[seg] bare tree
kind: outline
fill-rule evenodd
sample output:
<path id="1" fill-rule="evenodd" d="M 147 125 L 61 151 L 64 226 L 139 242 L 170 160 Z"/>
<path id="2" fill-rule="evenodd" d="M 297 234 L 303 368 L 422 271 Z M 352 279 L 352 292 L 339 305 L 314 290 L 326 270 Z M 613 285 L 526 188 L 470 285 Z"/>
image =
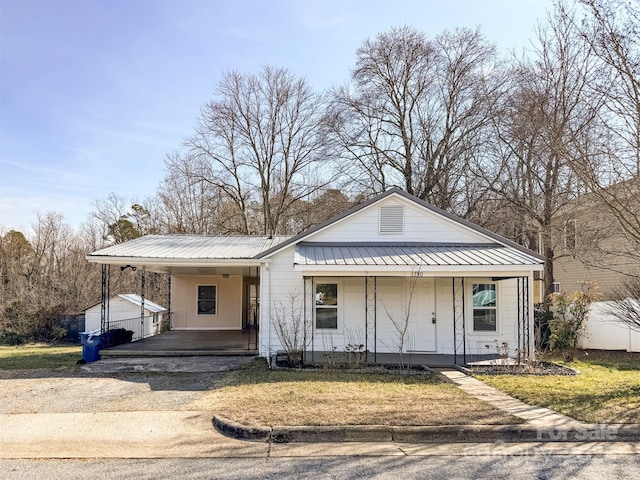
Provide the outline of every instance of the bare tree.
<path id="1" fill-rule="evenodd" d="M 558 240 L 562 241 L 562 231 L 556 230 L 555 215 L 579 193 L 579 183 L 570 167 L 571 161 L 577 150 L 589 144 L 582 144 L 597 116 L 597 108 L 589 102 L 588 89 L 594 73 L 594 64 L 589 50 L 578 41 L 578 33 L 563 4 L 558 4 L 556 11 L 551 13 L 546 23 L 539 26 L 534 50 L 528 58 L 514 59 L 511 76 L 512 80 L 509 90 L 494 118 L 496 131 L 499 141 L 496 151 L 499 160 L 494 169 L 487 169 L 484 173 L 488 183 L 504 202 L 504 206 L 523 227 L 518 236 L 529 248 L 538 249 L 545 255 L 545 298 L 553 291 L 554 272 L 553 267 L 558 250 Z"/>
<path id="2" fill-rule="evenodd" d="M 366 40 L 358 50 L 352 88 L 344 87 L 334 92 L 330 118 L 334 141 L 341 146 L 346 162 L 345 175 L 362 189 L 376 194 L 396 184 L 408 192 L 443 208 L 454 209 L 467 179 L 469 158 L 481 148 L 481 132 L 489 123 L 489 106 L 496 87 L 491 81 L 496 59 L 494 46 L 488 43 L 478 30 L 460 29 L 429 39 L 422 33 L 410 27 L 401 27 L 378 35 L 375 40 Z"/>
<path id="3" fill-rule="evenodd" d="M 303 305 L 298 292 L 294 291 L 288 294 L 285 300 L 279 300 L 274 303 L 273 308 L 274 316 L 273 316 L 275 332 L 282 347 L 287 355 L 290 366 L 295 367 L 301 366 L 303 358 L 303 353 L 306 347 L 307 335 L 307 325 L 305 321 Z"/>
<path id="4" fill-rule="evenodd" d="M 617 290 L 617 297 L 608 303 L 607 313 L 615 317 L 621 323 L 636 331 L 640 332 L 640 274 L 626 277 L 622 284 Z"/>
<path id="5" fill-rule="evenodd" d="M 587 187 L 611 213 L 630 246 L 636 259 L 640 257 L 640 218 L 637 214 L 638 200 L 640 193 L 640 2 L 636 0 L 578 0 L 584 8 L 585 16 L 580 23 L 574 21 L 580 33 L 580 39 L 598 60 L 599 76 L 590 84 L 593 103 L 600 102 L 601 107 L 598 111 L 599 128 L 598 137 L 591 137 L 591 143 L 584 142 L 584 146 L 572 158 L 571 166 Z M 596 148 L 595 155 L 593 151 L 594 143 Z"/>
<path id="6" fill-rule="evenodd" d="M 322 96 L 313 92 L 305 80 L 297 79 L 284 69 L 266 66 L 258 75 L 247 75 L 236 72 L 226 72 L 216 91 L 216 98 L 203 107 L 194 135 L 187 143 L 190 154 L 197 167 L 190 172 L 191 176 L 213 185 L 236 207 L 236 211 L 242 215 L 242 233 L 282 233 L 282 219 L 293 203 L 310 195 L 322 186 L 320 170 L 326 173 L 325 138 L 323 131 L 324 102 Z M 260 220 L 258 225 L 252 225 L 248 216 L 253 204 L 260 208 Z"/>

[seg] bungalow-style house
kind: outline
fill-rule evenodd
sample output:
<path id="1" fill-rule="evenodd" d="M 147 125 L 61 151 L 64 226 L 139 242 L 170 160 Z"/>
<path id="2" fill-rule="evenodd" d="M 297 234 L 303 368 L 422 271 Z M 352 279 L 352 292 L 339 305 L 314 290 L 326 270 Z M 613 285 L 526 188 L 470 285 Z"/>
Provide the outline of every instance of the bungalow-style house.
<path id="1" fill-rule="evenodd" d="M 387 362 L 401 351 L 408 356 L 447 359 L 445 363 L 466 364 L 473 356 L 490 353 L 487 345 L 508 343 L 511 353 L 525 356 L 533 352 L 533 275 L 543 268 L 544 258 L 511 241 L 424 202 L 395 187 L 311 229 L 292 237 L 167 235 L 150 235 L 88 254 L 87 260 L 105 265 L 133 266 L 170 275 L 170 302 L 171 330 L 239 330 L 259 323 L 257 354 L 269 359 L 284 349 L 282 333 L 298 325 L 306 362 L 321 362 L 325 354 L 362 345 L 369 362 Z"/>

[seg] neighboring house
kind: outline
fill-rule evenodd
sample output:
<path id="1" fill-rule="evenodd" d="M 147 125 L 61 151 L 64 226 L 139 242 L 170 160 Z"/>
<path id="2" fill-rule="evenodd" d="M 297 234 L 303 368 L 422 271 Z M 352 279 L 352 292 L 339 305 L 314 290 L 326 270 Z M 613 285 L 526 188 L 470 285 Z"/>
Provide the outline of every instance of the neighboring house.
<path id="1" fill-rule="evenodd" d="M 122 266 L 131 265 L 151 271 L 169 274 L 171 282 L 171 329 L 240 330 L 259 321 L 259 356 L 270 357 L 283 349 L 275 328 L 284 321 L 292 324 L 298 316 L 305 323 L 305 361 L 321 361 L 326 351 L 343 351 L 348 345 L 361 344 L 367 349 L 369 362 L 384 362 L 401 348 L 406 353 L 451 356 L 451 363 L 466 363 L 471 355 L 487 353 L 486 345 L 507 342 L 514 353 L 516 349 L 523 355 L 533 351 L 533 274 L 543 269 L 544 258 L 502 237 L 437 208 L 394 187 L 324 223 L 293 237 L 166 235 L 151 235 L 97 251 L 87 256 L 90 262 Z M 400 332 L 406 328 L 404 342 L 400 342 Z"/>
<path id="2" fill-rule="evenodd" d="M 639 227 L 638 218 L 633 212 L 640 212 L 640 190 L 637 178 L 609 187 L 605 193 L 611 205 L 606 205 L 601 198 L 592 193 L 581 196 L 567 205 L 556 215 L 555 222 L 557 229 L 557 254 L 554 264 L 554 291 L 568 293 L 581 290 L 581 282 L 593 281 L 597 283 L 603 301 L 592 304 L 587 324 L 588 334 L 580 340 L 580 347 L 585 348 L 615 350 L 640 351 L 640 333 L 619 322 L 608 310 L 607 301 L 626 295 L 622 284 L 629 275 L 640 275 L 640 245 L 622 228 L 620 218 L 625 222 L 631 221 L 631 232 Z M 618 216 L 612 211 L 617 210 Z"/>
<path id="3" fill-rule="evenodd" d="M 556 255 L 554 262 L 554 291 L 574 292 L 580 289 L 580 282 L 591 280 L 597 282 L 604 301 L 616 297 L 622 284 L 629 274 L 640 274 L 640 244 L 622 229 L 620 222 L 609 207 L 597 196 L 592 193 L 583 195 L 566 205 L 555 217 L 555 222 L 557 234 Z M 606 190 L 611 196 L 612 207 L 617 209 L 640 230 L 637 216 L 631 213 L 640 211 L 640 189 L 631 181 L 614 185 Z"/>
<path id="4" fill-rule="evenodd" d="M 154 335 L 160 332 L 160 327 L 167 309 L 145 298 L 143 311 L 143 298 L 136 294 L 120 294 L 109 297 L 108 309 L 105 313 L 105 331 L 120 328 L 133 331 L 133 340 L 135 340 Z M 102 306 L 100 303 L 85 309 L 85 331 L 90 331 L 101 329 Z"/>

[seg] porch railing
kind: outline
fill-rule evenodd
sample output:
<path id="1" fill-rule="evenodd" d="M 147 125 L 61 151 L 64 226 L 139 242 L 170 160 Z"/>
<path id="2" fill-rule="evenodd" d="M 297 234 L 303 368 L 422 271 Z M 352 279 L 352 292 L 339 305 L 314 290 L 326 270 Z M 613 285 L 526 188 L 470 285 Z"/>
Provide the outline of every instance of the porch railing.
<path id="1" fill-rule="evenodd" d="M 152 315 L 143 317 L 138 316 L 131 318 L 116 320 L 108 320 L 105 324 L 103 348 L 107 348 L 121 344 L 139 340 L 160 333 L 161 327 L 158 317 Z"/>

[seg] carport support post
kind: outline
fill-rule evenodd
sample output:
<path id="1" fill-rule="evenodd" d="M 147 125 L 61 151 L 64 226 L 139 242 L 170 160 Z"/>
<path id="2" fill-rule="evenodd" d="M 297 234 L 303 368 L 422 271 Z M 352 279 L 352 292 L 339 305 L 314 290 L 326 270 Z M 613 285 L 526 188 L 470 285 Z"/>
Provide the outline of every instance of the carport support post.
<path id="1" fill-rule="evenodd" d="M 142 267 L 141 272 L 141 321 L 140 338 L 144 338 L 145 336 L 144 324 L 145 306 L 145 267 Z"/>
<path id="2" fill-rule="evenodd" d="M 167 330 L 171 329 L 172 316 L 171 307 L 171 295 L 172 275 L 168 273 L 167 290 L 167 309 L 168 321 L 164 323 L 167 325 Z"/>
<path id="3" fill-rule="evenodd" d="M 101 309 L 100 326 L 101 334 L 105 333 L 108 329 L 109 310 L 110 288 L 110 265 L 102 264 L 101 287 Z"/>

